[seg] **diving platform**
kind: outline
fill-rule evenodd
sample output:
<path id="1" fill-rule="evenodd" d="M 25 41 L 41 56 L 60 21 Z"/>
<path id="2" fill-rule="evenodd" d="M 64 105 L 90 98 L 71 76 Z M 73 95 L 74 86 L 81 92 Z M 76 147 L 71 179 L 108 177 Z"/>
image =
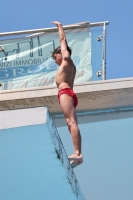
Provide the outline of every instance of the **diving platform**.
<path id="1" fill-rule="evenodd" d="M 12 110 L 0 111 L 0 158 L 1 162 L 0 167 L 0 199 L 9 200 L 22 200 L 20 199 L 27 200 L 31 199 L 34 200 L 41 200 L 46 199 L 51 200 L 55 199 L 62 200 L 85 200 L 84 196 L 80 188 L 76 177 L 74 172 L 69 163 L 68 158 L 55 126 L 47 107 L 35 107 L 37 108 L 16 109 Z"/>
<path id="2" fill-rule="evenodd" d="M 117 79 L 97 81 L 83 83 L 77 84 L 74 86 L 74 90 L 77 94 L 79 103 L 77 108 L 77 112 L 81 112 L 81 113 L 89 111 L 93 111 L 114 109 L 118 110 L 121 108 L 133 107 L 133 78 L 125 78 L 121 79 Z M 0 110 L 16 109 L 30 107 L 46 106 L 50 109 L 49 110 L 52 115 L 57 115 L 62 113 L 59 105 L 57 96 L 58 92 L 57 87 L 53 86 L 46 87 L 44 86 L 42 87 L 38 87 L 21 89 L 9 90 L 1 90 L 0 93 Z"/>

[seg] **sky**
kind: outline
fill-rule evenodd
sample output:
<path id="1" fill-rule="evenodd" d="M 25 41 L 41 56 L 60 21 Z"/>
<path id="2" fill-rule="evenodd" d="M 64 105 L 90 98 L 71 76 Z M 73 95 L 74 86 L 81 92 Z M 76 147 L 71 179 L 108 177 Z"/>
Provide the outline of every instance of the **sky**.
<path id="1" fill-rule="evenodd" d="M 40 0 L 28 1 L 25 0 L 21 1 L 14 0 L 10 1 L 1 1 L 1 23 L 0 32 L 16 31 L 23 30 L 28 30 L 33 29 L 54 27 L 53 26 L 50 21 L 58 20 L 64 25 L 88 21 L 91 23 L 96 22 L 109 21 L 110 24 L 107 27 L 107 52 L 106 50 L 107 58 L 107 79 L 122 78 L 133 77 L 133 72 L 132 49 L 133 43 L 132 30 L 133 32 L 132 23 L 133 16 L 132 7 L 133 4 L 131 0 L 125 1 L 116 0 L 109 1 L 103 0 L 99 1 L 97 0 L 93 0 L 72 1 L 68 0 L 65 2 L 59 0 L 57 1 L 44 1 Z"/>
<path id="2" fill-rule="evenodd" d="M 63 1 L 60 0 L 54 1 L 31 0 L 27 1 L 25 0 L 21 1 L 14 0 L 10 1 L 1 1 L 1 21 L 0 32 L 5 32 L 34 29 L 54 27 L 50 22 L 56 20 L 60 21 L 63 25 L 71 24 L 81 22 L 89 21 L 90 23 L 97 22 L 109 21 L 109 25 L 107 27 L 107 47 L 106 51 L 107 61 L 107 79 L 126 78 L 133 77 L 133 62 L 132 57 L 133 38 L 132 34 L 133 30 L 132 24 L 133 16 L 133 4 L 132 0 L 123 1 L 117 0 L 108 1 L 106 0 L 100 0 L 102 1 L 95 0 L 69 1 L 71 0 Z M 89 187 L 89 193 L 86 199 L 108 200 L 106 199 L 114 200 L 114 199 L 118 200 L 121 199 L 125 200 L 127 196 L 123 197 L 118 196 L 118 191 L 116 197 L 114 191 L 112 198 L 105 195 L 100 193 L 104 191 L 99 189 L 97 195 L 95 193 L 96 188 L 91 189 L 92 186 L 90 182 L 88 186 L 87 185 L 82 178 L 82 187 L 85 187 L 85 191 L 87 191 L 87 187 Z M 81 173 L 84 168 L 79 168 Z M 112 189 L 113 187 L 113 180 L 111 184 Z M 106 187 L 106 179 L 104 184 Z M 108 192 L 110 187 L 108 184 Z M 126 196 L 126 190 L 124 194 Z M 99 175 L 99 180 L 101 177 Z M 91 194 L 93 196 L 88 196 Z M 121 191 L 119 187 L 119 191 Z M 118 175 L 121 176 L 121 174 Z"/>

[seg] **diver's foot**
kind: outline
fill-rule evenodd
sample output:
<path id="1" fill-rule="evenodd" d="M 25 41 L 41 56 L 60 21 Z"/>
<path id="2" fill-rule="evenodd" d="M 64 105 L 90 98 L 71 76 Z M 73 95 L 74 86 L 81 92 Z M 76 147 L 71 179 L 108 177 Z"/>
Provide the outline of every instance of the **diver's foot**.
<path id="1" fill-rule="evenodd" d="M 70 156 L 68 158 L 69 161 L 76 161 L 83 162 L 83 158 L 82 154 L 77 154 L 75 153 Z"/>

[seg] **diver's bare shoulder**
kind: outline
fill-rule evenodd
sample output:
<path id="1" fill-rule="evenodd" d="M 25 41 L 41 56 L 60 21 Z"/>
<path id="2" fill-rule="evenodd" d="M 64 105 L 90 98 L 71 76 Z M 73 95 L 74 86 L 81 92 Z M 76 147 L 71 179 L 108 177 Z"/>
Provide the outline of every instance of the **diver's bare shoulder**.
<path id="1" fill-rule="evenodd" d="M 73 88 L 73 84 L 76 72 L 76 68 L 72 60 L 70 59 L 66 60 L 68 61 L 64 60 L 63 60 L 61 65 L 57 72 L 56 77 L 56 83 L 58 88 L 62 89 L 64 87 L 68 87 Z"/>

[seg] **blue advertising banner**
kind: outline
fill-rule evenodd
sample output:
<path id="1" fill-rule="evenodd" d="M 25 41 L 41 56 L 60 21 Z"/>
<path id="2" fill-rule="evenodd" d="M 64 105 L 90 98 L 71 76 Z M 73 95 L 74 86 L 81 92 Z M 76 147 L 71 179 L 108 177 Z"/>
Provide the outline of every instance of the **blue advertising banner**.
<path id="1" fill-rule="evenodd" d="M 59 37 L 57 32 L 53 33 L 46 33 L 39 35 L 36 34 L 28 37 L 6 40 L 0 40 L 0 81 L 2 84 L 2 90 L 7 90 L 21 88 L 25 88 L 34 87 L 56 85 L 55 80 L 56 73 L 59 68 L 55 62 L 51 57 L 51 52 L 60 45 L 59 42 Z M 65 31 L 68 43 L 72 50 L 72 59 L 76 66 L 77 71 L 74 83 L 78 83 L 90 81 L 92 80 L 91 54 L 91 34 L 88 28 L 81 28 L 83 29 L 78 29 Z"/>

